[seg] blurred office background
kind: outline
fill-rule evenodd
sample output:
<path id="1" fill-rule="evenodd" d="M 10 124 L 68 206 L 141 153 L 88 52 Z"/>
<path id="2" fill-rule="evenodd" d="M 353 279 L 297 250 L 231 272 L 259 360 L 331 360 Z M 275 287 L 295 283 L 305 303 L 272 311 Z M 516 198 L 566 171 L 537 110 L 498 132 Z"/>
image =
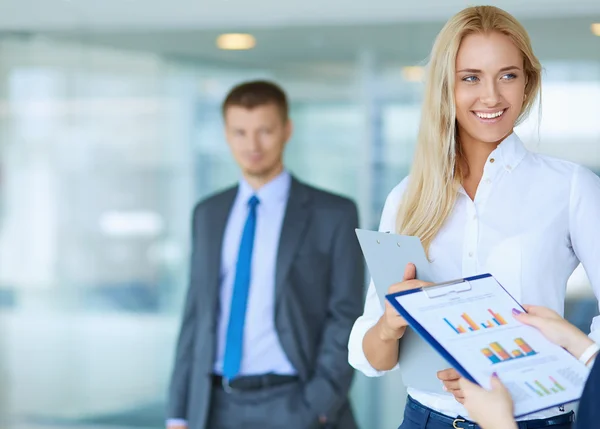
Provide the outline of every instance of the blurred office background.
<path id="1" fill-rule="evenodd" d="M 235 182 L 237 173 L 221 133 L 220 102 L 232 85 L 256 77 L 275 79 L 289 92 L 296 132 L 286 154 L 289 169 L 305 181 L 354 198 L 359 203 L 363 227 L 376 228 L 386 194 L 408 173 L 414 148 L 422 89 L 422 69 L 434 38 L 445 20 L 470 2 L 454 0 L 424 0 L 416 3 L 387 0 L 355 1 L 193 0 L 0 0 L 0 425 L 3 429 L 104 428 L 162 428 L 165 396 L 187 278 L 191 208 L 198 199 Z M 499 0 L 492 2 L 519 17 L 529 31 L 545 69 L 541 123 L 537 112 L 518 131 L 531 149 L 582 163 L 600 174 L 600 3 L 596 0 Z M 376 381 L 357 375 L 353 393 L 355 409 L 363 428 L 396 428 L 400 422 L 404 398 L 397 373 Z M 598 309 L 584 272 L 579 268 L 570 282 L 567 316 L 585 330 Z M 226 33 L 247 33 L 243 38 L 218 38 Z"/>

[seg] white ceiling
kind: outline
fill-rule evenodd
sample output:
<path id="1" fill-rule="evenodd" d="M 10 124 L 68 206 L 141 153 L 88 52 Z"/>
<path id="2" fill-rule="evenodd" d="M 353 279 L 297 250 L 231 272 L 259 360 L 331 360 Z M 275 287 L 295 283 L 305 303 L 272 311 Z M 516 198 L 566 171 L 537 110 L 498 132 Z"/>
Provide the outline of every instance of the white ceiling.
<path id="1" fill-rule="evenodd" d="M 473 2 L 462 0 L 242 0 L 0 0 L 0 30 L 107 30 L 196 29 L 301 25 L 362 24 L 385 22 L 401 22 L 443 20 Z M 536 17 L 562 17 L 600 14 L 600 0 L 489 0 L 492 4 L 502 7 L 519 18 Z"/>
<path id="2" fill-rule="evenodd" d="M 122 49 L 157 53 L 172 58 L 231 66 L 278 70 L 283 73 L 341 78 L 352 72 L 359 56 L 367 50 L 379 63 L 388 63 L 390 67 L 423 63 L 429 52 L 434 39 L 446 19 L 471 2 L 465 0 L 171 0 L 0 0 L 0 38 L 5 34 L 28 39 L 37 35 Z M 600 61 L 600 37 L 593 36 L 590 30 L 591 23 L 600 21 L 600 0 L 488 0 L 518 17 L 529 31 L 536 53 L 543 61 L 570 60 Z M 257 47 L 249 51 L 223 51 L 216 48 L 215 39 L 221 32 L 249 31 L 257 38 Z"/>
<path id="3" fill-rule="evenodd" d="M 368 52 L 377 63 L 384 66 L 388 63 L 394 67 L 398 64 L 411 65 L 425 62 L 437 33 L 443 25 L 443 21 L 436 22 L 386 23 L 375 24 L 291 26 L 249 29 L 257 39 L 257 47 L 248 51 L 223 51 L 216 48 L 215 41 L 220 33 L 229 30 L 224 28 L 189 30 L 176 30 L 112 31 L 108 30 L 86 31 L 51 31 L 42 33 L 50 37 L 123 49 L 158 53 L 171 58 L 182 60 L 200 61 L 211 64 L 276 69 L 302 74 L 316 68 L 318 75 L 328 74 L 333 78 L 340 70 L 345 76 L 363 53 Z M 537 56 L 543 61 L 559 60 L 564 61 L 589 61 L 600 62 L 600 38 L 591 33 L 590 24 L 595 21 L 600 22 L 600 13 L 593 16 L 582 17 L 535 19 L 525 19 L 521 21 L 529 33 Z"/>

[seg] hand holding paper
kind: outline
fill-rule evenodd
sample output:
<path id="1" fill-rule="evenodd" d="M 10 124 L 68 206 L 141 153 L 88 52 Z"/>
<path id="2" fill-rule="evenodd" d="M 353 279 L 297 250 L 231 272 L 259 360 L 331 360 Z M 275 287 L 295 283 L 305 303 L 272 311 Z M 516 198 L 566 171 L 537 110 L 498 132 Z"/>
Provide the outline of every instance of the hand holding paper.
<path id="1" fill-rule="evenodd" d="M 382 341 L 395 341 L 401 338 L 404 334 L 408 325 L 406 321 L 388 301 L 385 301 L 385 313 L 380 320 L 379 327 L 379 333 Z M 410 263 L 406 265 L 402 282 L 391 285 L 388 290 L 388 294 L 390 294 L 423 287 L 431 283 L 416 280 L 416 268 L 414 264 Z"/>
<path id="2" fill-rule="evenodd" d="M 486 429 L 516 429 L 517 426 L 513 418 L 514 408 L 512 399 L 510 393 L 502 383 L 494 372 L 491 379 L 491 390 L 487 391 L 479 386 L 463 378 L 460 379 L 460 386 L 465 396 L 463 403 L 469 412 L 470 418 Z"/>
<path id="3" fill-rule="evenodd" d="M 443 382 L 445 390 L 450 393 L 454 395 L 455 399 L 460 403 L 464 403 L 464 394 L 461 389 L 459 382 L 461 375 L 453 368 L 448 368 L 448 369 L 441 371 L 437 373 L 438 378 Z"/>
<path id="4" fill-rule="evenodd" d="M 459 384 L 465 396 L 464 404 L 473 420 L 477 421 L 479 425 L 489 429 L 517 428 L 512 418 L 513 410 L 513 401 L 508 390 L 500 380 L 494 376 L 491 381 L 491 387 L 489 391 L 465 379 L 460 379 Z M 524 313 L 515 308 L 513 312 L 514 317 L 522 323 L 535 327 L 555 344 L 563 347 L 577 358 L 592 342 L 586 335 L 550 309 L 543 307 L 524 305 L 528 313 Z"/>
<path id="5" fill-rule="evenodd" d="M 437 371 L 448 368 L 448 363 L 425 341 L 412 329 L 406 328 L 399 343 L 397 338 L 391 341 L 382 341 L 379 331 L 381 325 L 384 321 L 381 317 L 385 312 L 390 286 L 405 282 L 406 265 L 415 265 L 418 280 L 426 282 L 436 281 L 431 267 L 419 238 L 389 233 L 357 229 L 356 233 L 365 257 L 382 310 L 373 328 L 368 331 L 363 340 L 363 351 L 372 367 L 381 371 L 391 370 L 398 364 L 403 384 L 412 388 L 443 395 L 442 384 L 436 376 Z"/>
<path id="6" fill-rule="evenodd" d="M 570 324 L 551 311 L 532 307 L 532 315 L 518 315 L 522 308 L 490 274 L 487 274 L 439 284 L 420 290 L 410 290 L 386 296 L 412 327 L 421 335 L 465 378 L 486 388 L 490 388 L 490 375 L 496 372 L 513 397 L 515 414 L 519 416 L 576 401 L 581 395 L 589 370 L 561 347 L 550 342 L 548 337 L 574 351 L 584 350 L 589 343 L 572 329 Z M 468 394 L 459 391 L 467 384 L 462 380 L 452 382 L 452 372 L 447 370 L 446 382 L 466 397 L 465 405 L 469 402 Z M 535 329 L 527 324 L 539 327 Z"/>
<path id="7" fill-rule="evenodd" d="M 590 338 L 555 312 L 545 307 L 527 305 L 523 306 L 527 313 L 524 313 L 516 309 L 513 312 L 515 318 L 522 323 L 536 328 L 548 339 L 555 344 L 564 348 L 575 357 L 579 358 L 583 353 L 593 342 Z"/>

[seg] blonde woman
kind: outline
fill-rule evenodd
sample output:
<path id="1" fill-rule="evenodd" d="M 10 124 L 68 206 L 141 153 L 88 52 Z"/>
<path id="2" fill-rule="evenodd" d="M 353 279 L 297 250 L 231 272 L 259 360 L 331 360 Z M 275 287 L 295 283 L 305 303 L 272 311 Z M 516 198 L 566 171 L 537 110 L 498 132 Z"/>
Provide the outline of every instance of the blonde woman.
<path id="1" fill-rule="evenodd" d="M 578 165 L 529 152 L 513 131 L 538 101 L 541 83 L 541 66 L 534 54 L 526 31 L 516 19 L 501 9 L 489 6 L 467 8 L 451 18 L 438 35 L 431 53 L 415 157 L 410 175 L 391 191 L 385 204 L 379 230 L 420 237 L 438 279 L 452 279 L 490 272 L 519 301 L 548 307 L 563 314 L 566 283 L 579 262 L 583 263 L 596 293 L 600 297 L 600 267 L 597 263 L 600 252 L 600 179 L 588 170 Z M 398 357 L 407 324 L 388 303 L 383 309 L 372 284 L 368 291 L 363 315 L 355 322 L 349 341 L 349 363 L 367 376 L 379 376 L 398 367 Z M 401 429 L 475 427 L 462 404 L 464 400 L 456 370 L 449 369 L 436 373 L 447 394 L 438 394 L 407 386 L 409 396 Z M 568 406 L 554 408 L 525 417 L 519 428 L 571 428 L 573 414 Z M 406 267 L 404 282 L 391 286 L 390 292 L 418 286 L 413 265 Z M 595 318 L 592 331 L 600 327 L 600 319 Z M 437 371 L 423 366 L 423 375 Z"/>

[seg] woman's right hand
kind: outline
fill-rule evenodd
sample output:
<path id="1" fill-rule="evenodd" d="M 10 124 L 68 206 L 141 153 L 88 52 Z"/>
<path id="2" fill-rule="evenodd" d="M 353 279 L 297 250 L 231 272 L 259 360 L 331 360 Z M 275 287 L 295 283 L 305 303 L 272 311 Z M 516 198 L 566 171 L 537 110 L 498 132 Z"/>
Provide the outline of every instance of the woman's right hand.
<path id="1" fill-rule="evenodd" d="M 520 312 L 518 309 L 513 309 L 513 314 L 516 319 L 524 324 L 532 326 L 541 331 L 544 336 L 554 343 L 564 348 L 578 359 L 593 342 L 589 337 L 554 311 L 548 308 L 540 306 L 523 305 L 527 313 Z"/>
<path id="2" fill-rule="evenodd" d="M 403 336 L 408 325 L 406 321 L 386 299 L 384 313 L 378 323 L 379 336 L 382 341 L 396 341 Z M 412 289 L 420 288 L 432 284 L 427 282 L 421 281 L 416 279 L 416 268 L 414 264 L 410 263 L 406 266 L 403 277 L 403 281 L 390 286 L 387 293 L 390 294 Z"/>

